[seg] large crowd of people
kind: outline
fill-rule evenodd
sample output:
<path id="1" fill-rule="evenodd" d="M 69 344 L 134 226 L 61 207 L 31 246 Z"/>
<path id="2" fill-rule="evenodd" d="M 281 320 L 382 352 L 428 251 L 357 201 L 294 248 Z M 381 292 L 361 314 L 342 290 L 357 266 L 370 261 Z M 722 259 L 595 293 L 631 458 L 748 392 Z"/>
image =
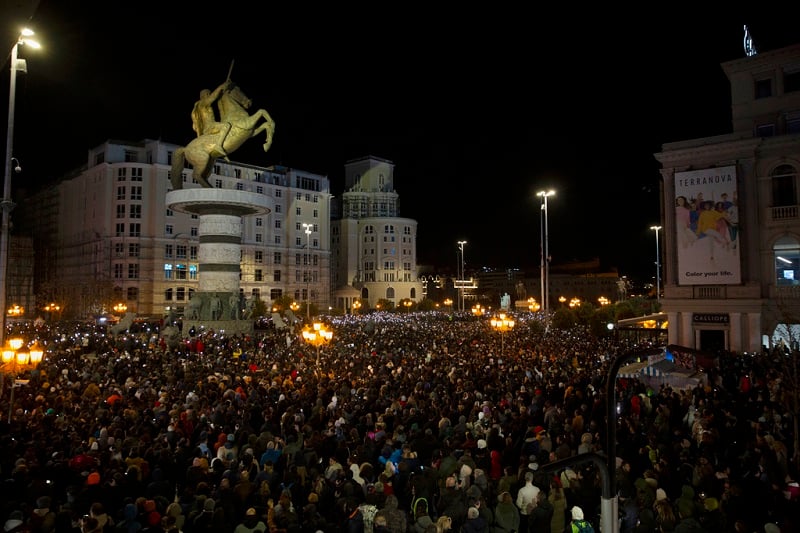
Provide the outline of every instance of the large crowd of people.
<path id="1" fill-rule="evenodd" d="M 501 336 L 478 317 L 431 312 L 329 317 L 334 339 L 318 351 L 291 329 L 271 329 L 244 336 L 203 330 L 176 346 L 166 346 L 155 331 L 113 335 L 81 324 L 38 325 L 26 333 L 47 345 L 46 357 L 15 390 L 12 406 L 6 380 L 0 406 L 7 415 L 0 423 L 0 472 L 3 480 L 0 519 L 5 531 L 66 532 L 430 532 L 571 532 L 588 525 L 600 531 L 601 471 L 589 461 L 551 471 L 545 465 L 590 452 L 605 456 L 614 473 L 619 532 L 786 532 L 799 530 L 795 391 L 785 369 L 792 360 L 780 351 L 745 354 L 722 353 L 696 386 L 686 387 L 634 377 L 618 378 L 615 398 L 605 398 L 607 371 L 616 359 L 653 346 L 593 336 L 579 327 L 564 331 L 544 327 L 538 314 L 521 315 L 514 329 Z M 604 450 L 609 422 L 616 424 L 617 447 L 613 459 Z M 617 420 L 607 421 L 607 401 L 616 403 Z"/>

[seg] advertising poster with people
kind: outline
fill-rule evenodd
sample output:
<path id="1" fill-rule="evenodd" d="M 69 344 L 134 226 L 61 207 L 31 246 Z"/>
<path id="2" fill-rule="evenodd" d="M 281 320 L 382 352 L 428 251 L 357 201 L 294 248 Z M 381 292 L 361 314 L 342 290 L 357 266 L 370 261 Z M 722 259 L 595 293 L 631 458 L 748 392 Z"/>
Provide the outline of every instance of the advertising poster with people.
<path id="1" fill-rule="evenodd" d="M 675 173 L 676 246 L 678 263 L 678 284 L 683 285 L 736 284 L 741 282 L 740 243 L 737 187 L 735 166 L 734 166 Z"/>

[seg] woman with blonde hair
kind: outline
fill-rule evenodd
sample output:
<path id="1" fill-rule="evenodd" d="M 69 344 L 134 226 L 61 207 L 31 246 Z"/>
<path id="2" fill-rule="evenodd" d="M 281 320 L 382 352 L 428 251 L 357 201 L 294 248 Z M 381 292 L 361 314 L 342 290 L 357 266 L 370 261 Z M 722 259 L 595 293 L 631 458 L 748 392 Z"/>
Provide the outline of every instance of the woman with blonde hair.
<path id="1" fill-rule="evenodd" d="M 667 498 L 657 499 L 654 505 L 655 520 L 660 532 L 665 533 L 669 533 L 673 531 L 677 525 L 678 521 L 671 502 Z"/>
<path id="2" fill-rule="evenodd" d="M 437 519 L 436 524 L 436 532 L 441 533 L 452 530 L 452 520 L 450 516 L 443 515 Z"/>

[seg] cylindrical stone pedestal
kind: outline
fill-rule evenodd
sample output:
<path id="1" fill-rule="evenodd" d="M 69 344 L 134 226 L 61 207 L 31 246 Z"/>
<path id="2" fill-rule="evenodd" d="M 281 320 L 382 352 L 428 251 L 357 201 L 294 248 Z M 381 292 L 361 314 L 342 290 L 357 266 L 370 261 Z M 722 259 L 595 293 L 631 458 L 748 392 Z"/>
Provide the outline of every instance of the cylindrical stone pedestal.
<path id="1" fill-rule="evenodd" d="M 186 307 L 183 319 L 184 333 L 193 327 L 198 331 L 204 329 L 232 332 L 252 332 L 253 320 L 241 320 L 240 314 L 242 303 L 239 296 L 242 229 L 242 216 L 249 215 L 266 214 L 272 210 L 273 200 L 269 196 L 238 190 L 211 188 L 176 189 L 166 194 L 166 205 L 174 211 L 197 215 L 199 219 L 198 280 L 198 289 Z"/>

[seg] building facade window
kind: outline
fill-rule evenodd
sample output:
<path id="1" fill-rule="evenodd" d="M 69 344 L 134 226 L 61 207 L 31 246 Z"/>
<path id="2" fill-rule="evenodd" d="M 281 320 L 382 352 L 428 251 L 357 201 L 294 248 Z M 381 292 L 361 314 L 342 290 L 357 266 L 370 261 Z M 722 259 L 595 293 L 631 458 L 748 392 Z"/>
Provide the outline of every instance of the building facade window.
<path id="1" fill-rule="evenodd" d="M 800 243 L 794 237 L 786 236 L 777 240 L 773 247 L 776 284 L 778 286 L 796 286 L 800 285 Z"/>
<path id="2" fill-rule="evenodd" d="M 772 207 L 781 207 L 797 205 L 797 186 L 796 182 L 797 176 L 796 170 L 790 165 L 779 165 L 771 174 L 772 198 Z"/>

